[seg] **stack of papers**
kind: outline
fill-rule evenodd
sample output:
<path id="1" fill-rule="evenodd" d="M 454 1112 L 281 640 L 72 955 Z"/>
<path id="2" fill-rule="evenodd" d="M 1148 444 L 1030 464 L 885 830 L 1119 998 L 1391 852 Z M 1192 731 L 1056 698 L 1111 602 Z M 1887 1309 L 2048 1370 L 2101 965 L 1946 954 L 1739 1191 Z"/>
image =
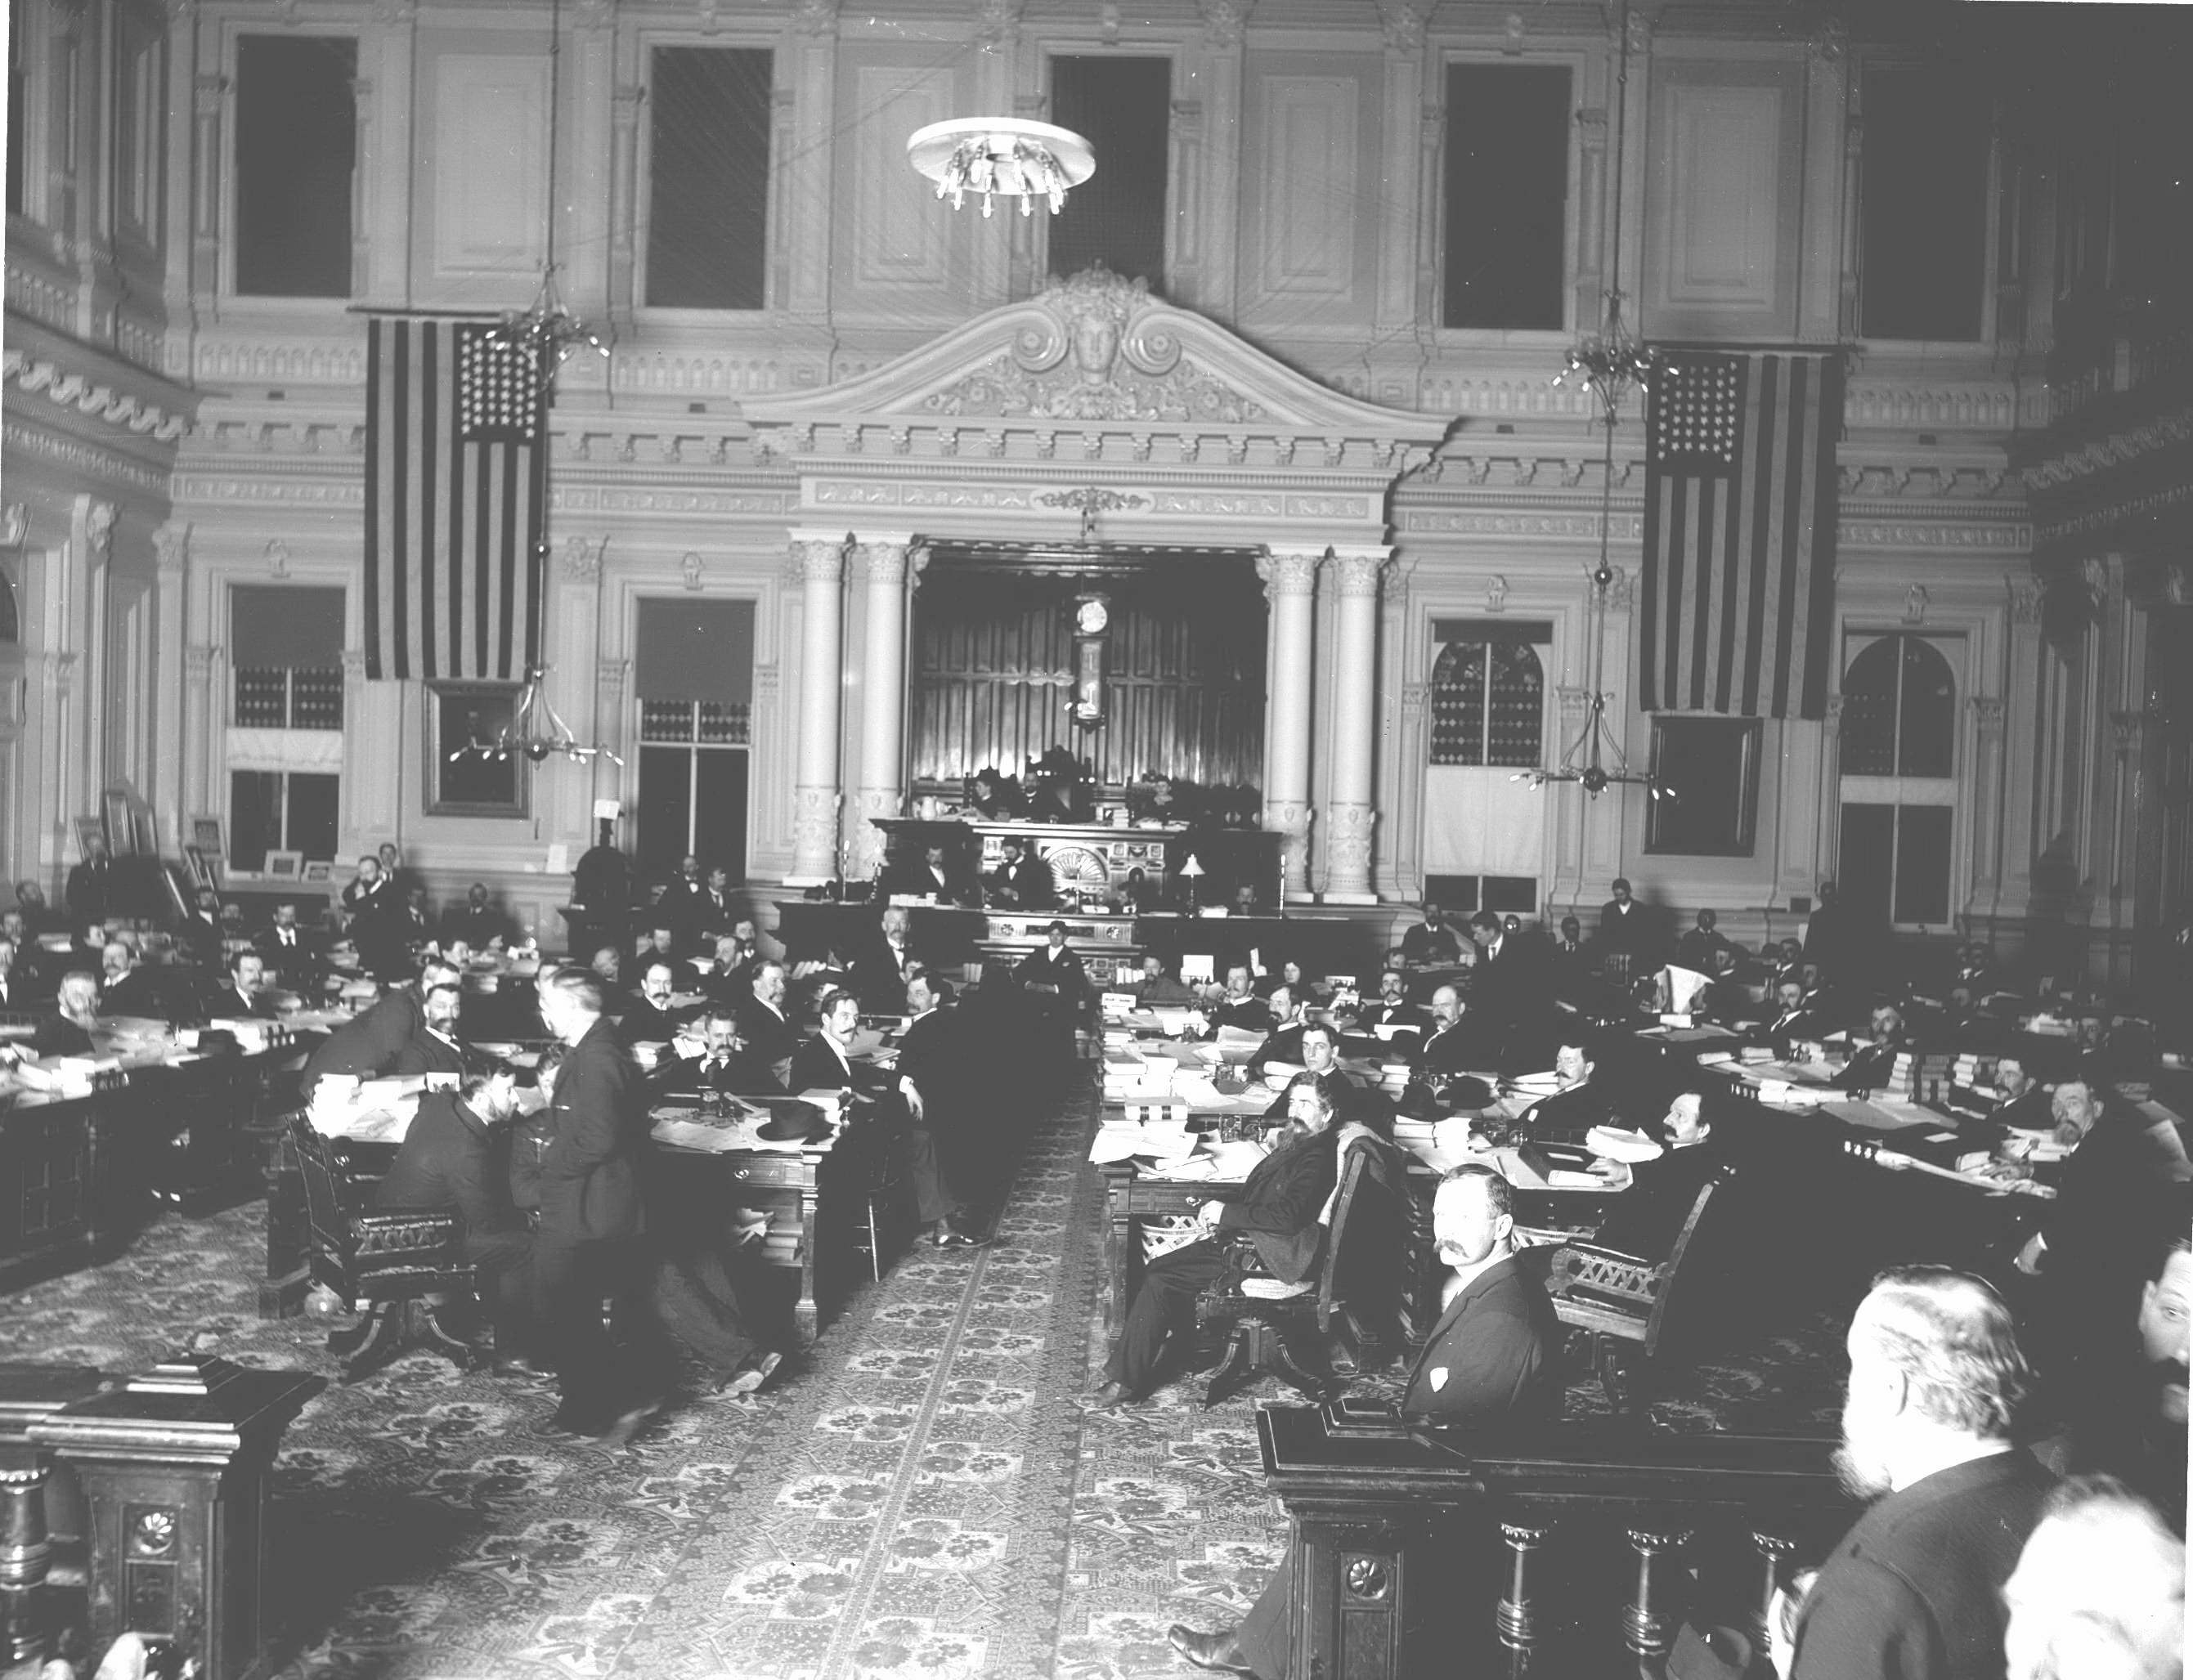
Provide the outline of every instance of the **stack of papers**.
<path id="1" fill-rule="evenodd" d="M 1760 1100 L 1769 1106 L 1789 1107 L 1812 1107 L 1829 1100 L 1833 1092 L 1819 1085 L 1794 1083 L 1784 1080 L 1768 1078 L 1758 1081 L 1757 1087 Z"/>
<path id="2" fill-rule="evenodd" d="M 759 1137 L 756 1129 L 769 1116 L 767 1111 L 734 1100 L 739 1112 L 722 1117 L 703 1117 L 696 1110 L 665 1114 L 655 1120 L 650 1134 L 658 1141 L 716 1154 L 737 1150 L 770 1150 L 798 1154 L 804 1146 L 798 1140 L 773 1140 Z"/>
<path id="3" fill-rule="evenodd" d="M 1133 1159 L 1149 1159 L 1167 1173 L 1195 1153 L 1198 1140 L 1182 1121 L 1152 1121 L 1136 1123 L 1108 1122 L 1099 1127 L 1091 1146 L 1088 1160 L 1096 1164 Z"/>
<path id="4" fill-rule="evenodd" d="M 1179 1038 L 1202 1031 L 1204 1019 L 1199 1011 L 1184 1006 L 1158 1006 L 1149 1010 L 1160 1031 L 1168 1037 Z"/>
<path id="5" fill-rule="evenodd" d="M 346 1076 L 323 1077 L 314 1089 L 306 1113 L 313 1129 L 323 1135 L 362 1140 L 401 1140 L 417 1110 L 418 1094 L 403 1093 L 399 1080 L 363 1080 Z"/>
<path id="6" fill-rule="evenodd" d="M 1662 1145 L 1637 1131 L 1600 1124 L 1590 1129 L 1584 1143 L 1595 1154 L 1618 1161 L 1631 1163 L 1655 1159 L 1664 1152 Z"/>

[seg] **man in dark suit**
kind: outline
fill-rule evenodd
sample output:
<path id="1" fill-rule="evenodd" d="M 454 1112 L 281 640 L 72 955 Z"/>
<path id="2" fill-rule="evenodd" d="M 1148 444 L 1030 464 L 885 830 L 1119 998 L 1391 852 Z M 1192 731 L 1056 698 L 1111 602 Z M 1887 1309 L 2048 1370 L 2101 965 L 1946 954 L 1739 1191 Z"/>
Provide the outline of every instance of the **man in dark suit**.
<path id="1" fill-rule="evenodd" d="M 878 1014 L 896 1014 L 906 1007 L 907 974 L 917 964 L 909 942 L 908 911 L 902 906 L 887 906 L 881 911 L 877 932 L 853 957 L 852 977 L 864 1006 Z"/>
<path id="2" fill-rule="evenodd" d="M 517 1112 L 516 1074 L 507 1065 L 473 1071 L 455 1088 L 424 1095 L 375 1199 L 381 1210 L 437 1210 L 455 1208 L 461 1217 L 464 1256 L 477 1268 L 480 1296 L 490 1311 L 498 1366 L 508 1366 L 530 1353 L 534 1237 L 511 1199 L 509 1183 L 510 1124 Z"/>
<path id="3" fill-rule="evenodd" d="M 1543 1287 L 1514 1259 L 1513 1197 L 1508 1183 L 1489 1167 L 1474 1163 L 1456 1168 L 1442 1180 L 1434 1199 L 1434 1229 L 1440 1258 L 1455 1273 L 1446 1285 L 1444 1311 L 1411 1369 L 1400 1410 L 1412 1423 L 1474 1431 L 1549 1420 L 1558 1414 L 1563 1391 L 1560 1356 L 1562 1331 Z M 1207 1634 L 1175 1625 L 1167 1633 L 1177 1654 L 1196 1667 L 1271 1680 L 1291 1680 L 1289 1624 L 1293 1568 L 1290 1551 L 1239 1627 Z"/>
<path id="4" fill-rule="evenodd" d="M 1016 967 L 1014 976 L 1024 991 L 1034 992 L 1046 1000 L 1041 1009 L 1047 1020 L 1070 1029 L 1089 991 L 1089 982 L 1081 959 L 1068 945 L 1066 923 L 1054 920 L 1048 927 L 1045 946 L 1025 957 Z"/>
<path id="5" fill-rule="evenodd" d="M 209 1019 L 272 1018 L 277 1013 L 273 1004 L 261 991 L 265 981 L 265 963 L 255 950 L 239 952 L 229 963 L 226 981 L 208 1000 L 206 1013 Z"/>
<path id="6" fill-rule="evenodd" d="M 66 886 L 65 900 L 70 926 L 80 928 L 94 922 L 104 923 L 111 913 L 114 873 L 106 841 L 102 835 L 93 833 L 85 837 L 86 856 L 70 870 Z"/>
<path id="7" fill-rule="evenodd" d="M 1710 1143 L 1711 1128 L 1703 1119 L 1702 1093 L 1694 1089 L 1677 1094 L 1660 1126 L 1664 1154 L 1632 1166 L 1632 1184 L 1612 1200 L 1613 1204 L 1593 1239 L 1596 1245 L 1657 1261 L 1669 1254 L 1701 1187 L 1721 1169 L 1722 1157 Z"/>
<path id="8" fill-rule="evenodd" d="M 438 941 L 444 947 L 460 940 L 475 951 L 503 949 L 512 929 L 510 917 L 490 904 L 489 889 L 484 883 L 476 881 L 469 887 L 466 905 L 445 911 L 439 922 Z"/>
<path id="9" fill-rule="evenodd" d="M 1017 837 L 1007 836 L 1001 842 L 1003 857 L 999 866 L 992 877 L 988 897 L 991 903 L 1026 909 L 1046 909 L 1055 902 L 1055 884 L 1050 867 L 1036 857 L 1033 845 Z"/>
<path id="10" fill-rule="evenodd" d="M 673 1041 L 688 1020 L 684 1010 L 673 1006 L 673 976 L 671 964 L 659 961 L 650 964 L 644 972 L 638 994 L 627 1001 L 618 1024 L 621 1036 L 627 1046 L 642 1043 L 666 1043 Z"/>
<path id="11" fill-rule="evenodd" d="M 635 1240 L 642 1225 L 637 1164 L 649 1129 L 644 1088 L 604 1014 L 599 980 L 584 971 L 559 971 L 544 991 L 544 1018 L 551 1031 L 569 1049 L 557 1072 L 539 1169 L 540 1219 L 534 1257 L 535 1315 L 563 1392 L 554 1426 L 621 1447 L 656 1409 L 661 1381 L 644 1341 L 649 1314 L 636 1310 Z M 611 1343 L 602 1324 L 600 1302 L 613 1298 L 620 1321 L 633 1326 L 628 1346 L 621 1350 Z"/>
<path id="12" fill-rule="evenodd" d="M 907 1135 L 907 1174 L 914 1192 L 917 1221 L 928 1228 L 936 1248 L 979 1247 L 990 1239 L 971 1230 L 965 1186 L 970 1163 L 964 1085 L 970 1049 L 943 1004 L 947 997 L 944 983 L 919 971 L 907 986 L 907 1000 L 914 1018 L 899 1040 L 894 1071 L 910 1123 Z"/>
<path id="13" fill-rule="evenodd" d="M 2053 1130 L 2053 1118 L 2049 1092 L 2027 1068 L 2024 1054 L 2014 1049 L 1999 1055 L 1995 1065 L 1994 1085 L 2001 1098 L 1987 1112 L 1986 1120 L 1995 1126 L 2035 1131 Z"/>
<path id="14" fill-rule="evenodd" d="M 698 918 L 700 900 L 705 890 L 697 859 L 690 854 L 680 859 L 677 870 L 656 900 L 654 914 L 681 934 Z"/>
<path id="15" fill-rule="evenodd" d="M 43 1001 L 28 973 L 20 964 L 18 945 L 12 940 L 0 936 L 0 1010 L 14 1011 L 31 1008 L 35 1001 Z"/>
<path id="16" fill-rule="evenodd" d="M 667 1095 L 700 1097 L 711 1094 L 751 1096 L 784 1094 L 784 1087 L 770 1062 L 759 1056 L 741 1036 L 736 1017 L 727 1009 L 719 1006 L 709 1009 L 700 1020 L 704 1049 L 698 1057 L 676 1057 L 659 1068 L 652 1087 Z"/>
<path id="17" fill-rule="evenodd" d="M 1211 1008 L 1211 1027 L 1234 1026 L 1247 1031 L 1268 1033 L 1272 1026 L 1272 1014 L 1267 1002 L 1255 994 L 1248 966 L 1236 963 L 1226 969 L 1223 995 Z"/>
<path id="18" fill-rule="evenodd" d="M 1251 1055 L 1247 1065 L 1250 1073 L 1261 1076 L 1269 1061 L 1301 1066 L 1303 1059 L 1303 1035 L 1308 1019 L 1306 1001 L 1283 985 L 1272 991 L 1266 1002 L 1273 1022 L 1263 1042 Z"/>
<path id="19" fill-rule="evenodd" d="M 1456 986 L 1443 985 L 1434 991 L 1431 1002 L 1432 1028 L 1417 1053 L 1415 1066 L 1419 1073 L 1440 1074 L 1486 1071 L 1497 1067 L 1503 1050 L 1499 1029 L 1491 1018 L 1465 1006 Z"/>
<path id="20" fill-rule="evenodd" d="M 973 895 L 941 843 L 925 846 L 919 854 L 905 858 L 885 873 L 885 883 L 889 894 L 930 899 L 940 904 L 965 903 Z"/>
<path id="21" fill-rule="evenodd" d="M 1631 883 L 1625 877 L 1617 877 L 1612 883 L 1611 899 L 1601 909 L 1595 937 L 1602 961 L 1609 969 L 1625 979 L 1650 967 L 1652 944 L 1646 912 L 1635 900 Z"/>
<path id="22" fill-rule="evenodd" d="M 855 1062 L 851 1047 L 858 1029 L 859 1002 L 851 992 L 834 988 L 823 995 L 817 1003 L 818 1031 L 801 1044 L 793 1056 L 787 1089 L 795 1096 L 806 1090 L 873 1089 L 879 1083 L 876 1070 L 867 1061 Z"/>
<path id="23" fill-rule="evenodd" d="M 1368 1105 L 1368 1094 L 1339 1068 L 1335 1030 L 1323 1023 L 1312 1023 L 1301 1026 L 1297 1042 L 1298 1058 L 1303 1071 L 1296 1075 L 1265 1111 L 1267 1118 L 1286 1118 L 1290 1114 L 1293 1085 L 1306 1080 L 1316 1084 L 1331 1101 L 1337 1119 L 1343 1121 L 1358 1117 Z"/>
<path id="24" fill-rule="evenodd" d="M 1471 917 L 1470 930 L 1479 951 L 1471 990 L 1474 1011 L 1484 1018 L 1486 1031 L 1497 1034 L 1501 1047 L 1498 1065 L 1508 1067 L 1539 1066 L 1548 1049 L 1555 1011 L 1554 995 L 1540 942 L 1487 911 Z"/>
<path id="25" fill-rule="evenodd" d="M 1614 1107 L 1611 1094 L 1591 1083 L 1595 1066 L 1583 1044 L 1572 1042 L 1561 1046 L 1556 1053 L 1555 1071 L 1561 1082 L 1560 1089 L 1532 1104 L 1518 1120 L 1519 1128 L 1535 1140 L 1581 1141 L 1585 1133 L 1608 1119 Z"/>
<path id="26" fill-rule="evenodd" d="M 1898 1057 L 1910 1049 L 1904 1035 L 1902 1012 L 1892 1005 L 1875 1007 L 1870 1016 L 1870 1042 L 1854 1051 L 1836 1078 L 1837 1086 L 1845 1090 L 1887 1090 L 1893 1083 Z"/>
<path id="27" fill-rule="evenodd" d="M 1422 922 L 1405 930 L 1401 947 L 1406 963 L 1412 968 L 1452 966 L 1463 962 L 1462 940 L 1453 927 L 1446 922 L 1443 907 L 1436 902 L 1427 902 L 1423 907 Z"/>
<path id="28" fill-rule="evenodd" d="M 1776 1669 L 1791 1680 L 1899 1675 L 1976 1680 L 2004 1673 L 2004 1587 L 2056 1478 L 2013 1440 L 2016 1410 L 2030 1378 L 2007 1307 L 1978 1279 L 1928 1267 L 1886 1272 L 1859 1306 L 1847 1338 L 1851 1365 L 1839 1465 L 1850 1491 L 1877 1500 L 1829 1557 L 1787 1620 L 1783 1603 L 1769 1618 L 1770 1630 L 1791 1627 L 1789 1646 L 1776 1639 Z"/>
<path id="29" fill-rule="evenodd" d="M 1236 1193 L 1205 1203 L 1199 1218 L 1205 1235 L 1148 1265 L 1108 1363 L 1108 1379 L 1091 1403 L 1102 1409 L 1137 1403 L 1153 1391 L 1167 1340 L 1193 1329 L 1195 1300 L 1223 1271 L 1220 1232 L 1245 1233 L 1266 1267 L 1285 1283 L 1297 1283 L 1311 1275 L 1324 1237 L 1319 1217 L 1337 1182 L 1333 1102 L 1314 1082 L 1299 1082 L 1289 1090 L 1291 1126 L 1274 1148 L 1257 1165 Z"/>
<path id="30" fill-rule="evenodd" d="M 393 986 L 371 1007 L 337 1029 L 306 1057 L 301 1073 L 301 1089 L 307 1095 L 320 1077 L 330 1074 L 375 1078 L 389 1071 L 404 1047 L 425 1030 L 424 992 L 437 986 L 455 986 L 460 978 L 455 969 L 434 961 L 427 965 L 418 981 Z"/>
<path id="31" fill-rule="evenodd" d="M 461 1005 L 461 991 L 458 984 L 433 985 L 423 993 L 421 1029 L 400 1050 L 387 1071 L 392 1077 L 420 1077 L 430 1089 L 456 1081 L 465 1071 L 465 1052 L 456 1036 Z"/>
<path id="32" fill-rule="evenodd" d="M 679 925 L 659 909 L 651 920 L 647 943 L 623 963 L 621 972 L 627 986 L 636 994 L 643 989 L 648 969 L 658 963 L 668 969 L 673 992 L 687 993 L 698 990 L 699 977 L 690 963 L 679 955 Z"/>
<path id="33" fill-rule="evenodd" d="M 1709 907 L 1698 911 L 1693 929 L 1685 933 L 1678 942 L 1677 962 L 1694 971 L 1711 974 L 1717 972 L 1717 957 L 1720 951 L 1734 950 L 1728 940 L 1717 932 L 1717 913 Z"/>
<path id="34" fill-rule="evenodd" d="M 1776 985 L 1775 1016 L 1753 1034 L 1753 1042 L 1761 1043 L 1772 1049 L 1777 1057 L 1786 1060 L 1795 1054 L 1797 1044 L 1819 1042 L 1828 1029 L 1828 1023 L 1804 1003 L 1805 989 L 1801 979 L 1789 978 Z"/>
<path id="35" fill-rule="evenodd" d="M 765 960 L 756 964 L 749 992 L 739 1010 L 741 1034 L 753 1054 L 767 1066 L 787 1071 L 800 1042 L 801 1035 L 786 1016 L 787 975 L 782 963 Z"/>
<path id="36" fill-rule="evenodd" d="M 1407 1000 L 1406 976 L 1397 971 L 1384 970 L 1378 976 L 1377 997 L 1360 1010 L 1356 1020 L 1356 1030 L 1367 1034 L 1383 1026 L 1397 1031 L 1417 1033 L 1420 1038 L 1432 1030 L 1433 1021 L 1429 1011 Z"/>
<path id="37" fill-rule="evenodd" d="M 709 867 L 704 884 L 691 895 L 686 924 L 684 930 L 685 949 L 705 951 L 712 948 L 716 936 L 730 931 L 741 913 L 730 886 L 727 870 L 719 865 Z"/>
<path id="38" fill-rule="evenodd" d="M 281 986 L 310 997 L 316 996 L 325 969 L 324 955 L 317 938 L 299 926 L 296 905 L 285 901 L 276 906 L 272 924 L 254 936 L 254 945 L 266 966 Z"/>

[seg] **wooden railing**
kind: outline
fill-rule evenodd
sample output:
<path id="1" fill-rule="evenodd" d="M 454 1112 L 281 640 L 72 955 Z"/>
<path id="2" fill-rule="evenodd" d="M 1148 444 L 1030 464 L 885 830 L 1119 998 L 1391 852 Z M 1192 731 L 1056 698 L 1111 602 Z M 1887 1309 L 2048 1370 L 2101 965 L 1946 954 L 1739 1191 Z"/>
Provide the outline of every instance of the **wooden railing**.
<path id="1" fill-rule="evenodd" d="M 1684 1620 L 1726 1626 L 1761 1640 L 1773 1589 L 1792 1560 L 1817 1561 L 1851 1523 L 1856 1509 L 1835 1477 L 1829 1441 L 1782 1437 L 1677 1435 L 1618 1423 L 1563 1425 L 1524 1434 L 1464 1437 L 1411 1430 L 1387 1409 L 1342 1403 L 1320 1409 L 1265 1405 L 1258 1416 L 1265 1471 L 1293 1525 L 1291 1666 L 1294 1680 L 1404 1680 L 1468 1672 L 1581 1679 L 1658 1672 Z"/>

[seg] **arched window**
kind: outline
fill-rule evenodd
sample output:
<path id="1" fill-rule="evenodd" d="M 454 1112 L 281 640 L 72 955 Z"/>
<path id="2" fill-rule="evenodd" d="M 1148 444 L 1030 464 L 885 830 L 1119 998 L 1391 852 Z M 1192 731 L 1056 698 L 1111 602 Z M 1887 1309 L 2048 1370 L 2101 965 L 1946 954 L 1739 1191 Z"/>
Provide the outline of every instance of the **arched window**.
<path id="1" fill-rule="evenodd" d="M 1542 736 L 1543 670 L 1533 646 L 1523 640 L 1451 643 L 1443 648 L 1433 668 L 1431 692 L 1431 764 L 1530 768 L 1540 763 Z"/>
<path id="2" fill-rule="evenodd" d="M 1950 656 L 1926 637 L 1898 632 L 1875 639 L 1852 658 L 1844 677 L 1841 752 L 1841 887 L 1844 903 L 1862 918 L 1910 928 L 1944 924 L 1953 913 L 1952 876 L 1956 797 L 1957 677 Z"/>
<path id="3" fill-rule="evenodd" d="M 1955 679 L 1947 658 L 1924 638 L 1895 634 L 1878 640 L 1856 655 L 1844 679 L 1841 769 L 1845 775 L 1947 777 L 1954 774 Z"/>

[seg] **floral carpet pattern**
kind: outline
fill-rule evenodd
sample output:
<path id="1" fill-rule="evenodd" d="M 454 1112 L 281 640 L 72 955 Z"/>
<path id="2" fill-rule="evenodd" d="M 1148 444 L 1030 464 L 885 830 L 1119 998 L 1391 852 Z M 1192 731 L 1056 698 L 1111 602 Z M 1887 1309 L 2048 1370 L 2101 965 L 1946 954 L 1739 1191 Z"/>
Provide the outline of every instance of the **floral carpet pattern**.
<path id="1" fill-rule="evenodd" d="M 802 1369 L 759 1397 L 691 1399 L 617 1454 L 539 1431 L 555 1399 L 549 1386 L 462 1373 L 416 1355 L 352 1386 L 331 1384 L 289 1430 L 277 1468 L 287 1680 L 588 1680 L 630 1671 L 674 1680 L 807 1680 L 1179 1675 L 1164 1631 L 1176 1620 L 1209 1628 L 1237 1620 L 1282 1551 L 1286 1526 L 1257 1473 L 1254 1405 L 1282 1392 L 1267 1383 L 1208 1413 L 1185 1384 L 1142 1409 L 1092 1416 L 1077 1404 L 1101 1363 L 1102 1183 L 1084 1165 L 1094 1093 L 1079 1084 L 1058 1112 L 1030 1123 L 1024 1159 L 991 1248 L 911 1253 L 831 1321 Z M 335 1375 L 320 1319 L 261 1322 L 253 1311 L 265 1212 L 254 1206 L 195 1222 L 163 1219 L 112 1264 L 0 1297 L 0 1358 L 136 1370 L 179 1346 Z M 1659 1413 L 1677 1428 L 1788 1426 L 1833 1417 L 1834 1381 L 1821 1356 L 1835 1338 L 1808 1332 L 1727 1361 L 1696 1363 Z M 1595 1382 L 1572 1385 L 1572 1411 L 1600 1408 Z M 1358 1388 L 1394 1391 L 1390 1373 Z"/>

